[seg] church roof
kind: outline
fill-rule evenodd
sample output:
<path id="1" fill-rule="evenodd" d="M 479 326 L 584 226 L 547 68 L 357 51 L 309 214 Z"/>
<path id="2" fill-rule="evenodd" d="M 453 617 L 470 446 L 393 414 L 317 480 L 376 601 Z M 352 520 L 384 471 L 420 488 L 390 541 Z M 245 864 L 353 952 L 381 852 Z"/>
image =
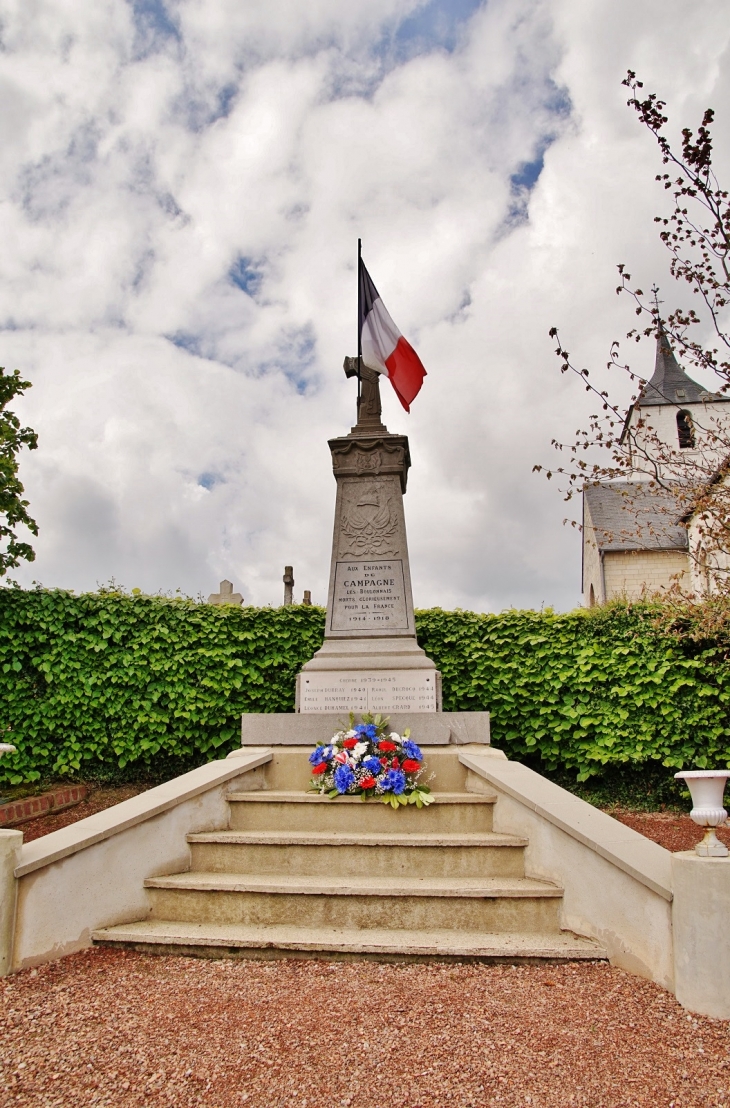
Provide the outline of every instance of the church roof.
<path id="1" fill-rule="evenodd" d="M 687 550 L 687 530 L 678 522 L 683 512 L 673 494 L 655 486 L 649 488 L 649 482 L 636 482 L 622 481 L 609 484 L 588 485 L 583 489 L 584 508 L 589 514 L 597 547 L 601 551 L 660 550 Z"/>
<path id="2" fill-rule="evenodd" d="M 730 400 L 730 397 L 710 393 L 707 389 L 690 378 L 678 363 L 663 329 L 657 336 L 655 366 L 654 373 L 637 402 L 639 407 L 666 405 L 682 406 L 689 403 Z"/>

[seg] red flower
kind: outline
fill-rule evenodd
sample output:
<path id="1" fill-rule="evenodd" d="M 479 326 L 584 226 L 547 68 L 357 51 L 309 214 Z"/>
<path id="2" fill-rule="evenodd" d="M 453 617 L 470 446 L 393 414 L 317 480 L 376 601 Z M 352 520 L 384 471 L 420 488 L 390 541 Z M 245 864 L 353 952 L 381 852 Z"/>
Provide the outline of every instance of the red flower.
<path id="1" fill-rule="evenodd" d="M 344 740 L 343 745 L 345 749 L 353 749 L 357 744 L 359 740 L 356 738 L 352 738 Z"/>
<path id="2" fill-rule="evenodd" d="M 313 768 L 312 773 L 314 775 L 325 773 L 329 767 L 328 763 L 324 762 L 319 765 Z"/>
<path id="3" fill-rule="evenodd" d="M 382 757 L 379 759 L 382 766 L 387 767 L 388 765 L 388 760 L 386 757 Z"/>
<path id="4" fill-rule="evenodd" d="M 395 756 L 394 756 L 391 763 L 392 768 L 396 769 L 400 769 L 400 764 L 399 759 Z"/>
<path id="5" fill-rule="evenodd" d="M 397 750 L 397 746 L 396 744 L 386 740 L 378 742 L 378 749 L 379 749 L 385 752 L 391 752 Z"/>
<path id="6" fill-rule="evenodd" d="M 412 759 L 405 759 L 400 768 L 407 773 L 413 773 L 418 771 L 422 767 L 419 761 Z"/>
<path id="7" fill-rule="evenodd" d="M 370 789 L 376 787 L 376 782 L 375 777 L 369 776 L 360 780 L 360 786 L 364 789 Z"/>

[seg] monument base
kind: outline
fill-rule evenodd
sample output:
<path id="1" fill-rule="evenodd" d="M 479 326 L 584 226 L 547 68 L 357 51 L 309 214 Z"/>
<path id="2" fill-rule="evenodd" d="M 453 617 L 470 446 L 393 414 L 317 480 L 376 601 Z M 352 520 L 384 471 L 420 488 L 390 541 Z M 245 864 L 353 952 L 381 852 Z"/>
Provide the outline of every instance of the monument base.
<path id="1" fill-rule="evenodd" d="M 328 639 L 297 676 L 296 691 L 296 711 L 301 713 L 324 712 L 390 713 L 395 712 L 440 712 L 442 703 L 441 692 L 441 676 L 433 662 L 418 645 L 414 636 L 388 638 Z"/>
<path id="2" fill-rule="evenodd" d="M 303 714 L 285 713 L 244 713 L 242 717 L 242 747 L 293 746 L 313 747 L 326 741 L 348 722 L 347 716 L 337 712 Z M 395 713 L 388 713 L 391 729 L 401 734 L 409 727 L 418 746 L 436 746 L 476 744 L 490 745 L 490 717 L 488 712 Z"/>

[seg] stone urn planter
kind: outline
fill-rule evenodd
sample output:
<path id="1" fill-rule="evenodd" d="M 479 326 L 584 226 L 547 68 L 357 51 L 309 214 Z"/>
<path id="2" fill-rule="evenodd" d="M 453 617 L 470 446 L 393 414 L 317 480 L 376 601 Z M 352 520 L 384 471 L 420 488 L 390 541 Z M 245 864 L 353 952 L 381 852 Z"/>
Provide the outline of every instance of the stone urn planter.
<path id="1" fill-rule="evenodd" d="M 722 825 L 727 819 L 727 812 L 723 806 L 723 797 L 726 780 L 730 775 L 730 770 L 695 770 L 676 773 L 674 778 L 686 780 L 690 792 L 693 805 L 690 815 L 695 823 L 706 829 L 704 838 L 694 849 L 700 857 L 727 857 L 729 853 L 728 848 L 717 839 L 715 828 Z"/>

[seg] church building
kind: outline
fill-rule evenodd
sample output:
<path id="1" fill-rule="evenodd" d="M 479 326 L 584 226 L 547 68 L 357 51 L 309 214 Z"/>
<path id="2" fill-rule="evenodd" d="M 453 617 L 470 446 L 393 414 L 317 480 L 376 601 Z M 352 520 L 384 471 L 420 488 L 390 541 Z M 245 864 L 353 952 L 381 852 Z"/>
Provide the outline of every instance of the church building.
<path id="1" fill-rule="evenodd" d="M 652 483 L 657 452 L 648 443 L 653 434 L 679 460 L 696 458 L 706 464 L 714 449 L 718 466 L 724 460 L 717 449 L 702 440 L 702 430 L 730 419 L 730 397 L 711 393 L 688 376 L 677 361 L 663 331 L 658 337 L 654 374 L 628 412 L 620 442 L 630 452 L 631 470 L 630 478 L 585 485 L 583 492 L 582 588 L 584 605 L 590 607 L 620 596 L 635 601 L 644 594 L 670 588 L 675 582 L 688 591 L 695 583 L 695 575 L 691 573 L 688 546 L 688 517 L 686 501 L 682 506 L 671 492 Z"/>

